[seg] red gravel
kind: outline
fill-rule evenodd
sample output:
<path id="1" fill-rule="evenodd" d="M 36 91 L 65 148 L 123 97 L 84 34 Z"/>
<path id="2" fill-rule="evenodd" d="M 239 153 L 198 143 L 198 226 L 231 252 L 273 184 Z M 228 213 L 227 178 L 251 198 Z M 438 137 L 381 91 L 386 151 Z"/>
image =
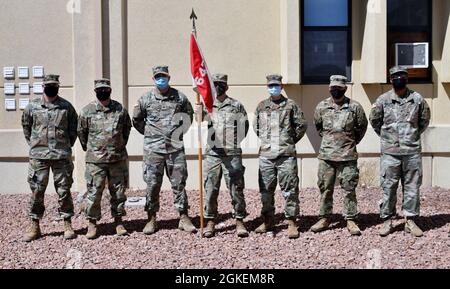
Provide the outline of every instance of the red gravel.
<path id="1" fill-rule="evenodd" d="M 422 216 L 419 223 L 425 231 L 425 237 L 415 238 L 403 232 L 402 219 L 395 220 L 398 231 L 385 238 L 379 237 L 377 233 L 380 226 L 377 205 L 381 193 L 379 189 L 367 189 L 358 191 L 358 197 L 363 235 L 359 237 L 350 237 L 345 228 L 345 223 L 339 215 L 333 216 L 335 223 L 330 230 L 316 235 L 308 230 L 317 219 L 319 199 L 318 191 L 314 189 L 301 190 L 301 216 L 299 222 L 301 237 L 296 240 L 289 240 L 286 235 L 287 226 L 282 215 L 282 196 L 278 191 L 276 196 L 277 217 L 280 221 L 275 234 L 258 235 L 253 232 L 245 239 L 239 239 L 235 234 L 233 222 L 229 213 L 231 208 L 229 194 L 223 191 L 218 199 L 222 223 L 218 227 L 218 235 L 212 239 L 201 239 L 200 234 L 190 235 L 177 229 L 178 217 L 172 204 L 172 192 L 166 191 L 161 194 L 161 211 L 158 216 L 160 231 L 151 236 L 143 235 L 142 230 L 145 224 L 145 214 L 142 208 L 128 208 L 125 226 L 132 232 L 130 236 L 119 238 L 115 236 L 106 193 L 103 204 L 104 217 L 99 226 L 101 237 L 91 242 L 83 236 L 86 232 L 86 221 L 80 214 L 72 220 L 79 237 L 73 241 L 64 241 L 62 234 L 62 223 L 57 220 L 57 199 L 55 195 L 46 195 L 47 212 L 40 226 L 45 237 L 31 243 L 23 243 L 22 236 L 28 225 L 26 214 L 29 199 L 29 195 L 0 195 L 0 269 L 9 268 L 204 268 L 421 268 L 450 268 L 450 240 L 448 236 L 450 217 L 450 191 L 438 188 L 422 189 Z M 258 192 L 247 190 L 246 197 L 249 213 L 248 226 L 252 231 L 259 225 L 259 211 L 261 206 Z M 189 191 L 190 215 L 196 216 L 198 212 L 198 191 Z M 341 194 L 337 193 L 335 199 L 335 212 L 341 212 Z M 134 196 L 143 194 L 135 191 L 127 195 Z M 200 218 L 196 217 L 193 222 L 198 226 Z"/>

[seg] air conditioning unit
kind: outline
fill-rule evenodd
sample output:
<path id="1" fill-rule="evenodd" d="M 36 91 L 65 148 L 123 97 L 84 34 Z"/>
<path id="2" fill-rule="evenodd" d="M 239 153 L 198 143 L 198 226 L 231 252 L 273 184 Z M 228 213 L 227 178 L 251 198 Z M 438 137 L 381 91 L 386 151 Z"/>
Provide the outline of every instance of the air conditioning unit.
<path id="1" fill-rule="evenodd" d="M 404 66 L 408 68 L 429 68 L 429 42 L 417 42 L 415 43 L 395 43 L 396 57 L 396 66 Z"/>

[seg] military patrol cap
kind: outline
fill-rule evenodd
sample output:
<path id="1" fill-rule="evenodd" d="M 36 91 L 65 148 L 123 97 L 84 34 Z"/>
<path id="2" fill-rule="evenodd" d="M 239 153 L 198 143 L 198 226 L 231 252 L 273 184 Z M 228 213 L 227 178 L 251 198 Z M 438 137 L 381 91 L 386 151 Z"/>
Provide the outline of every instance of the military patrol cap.
<path id="1" fill-rule="evenodd" d="M 58 84 L 58 85 L 60 84 L 59 79 L 60 76 L 59 75 L 49 74 L 50 75 L 45 75 L 43 82 L 44 85 L 51 84 Z"/>
<path id="2" fill-rule="evenodd" d="M 109 79 L 103 78 L 101 79 L 99 79 L 94 81 L 95 85 L 95 89 L 102 88 L 111 88 L 111 83 Z"/>
<path id="3" fill-rule="evenodd" d="M 404 74 L 408 74 L 408 71 L 406 67 L 402 66 L 395 66 L 390 69 L 390 74 L 391 76 L 395 74 L 403 73 Z"/>
<path id="4" fill-rule="evenodd" d="M 330 85 L 328 86 L 333 87 L 333 86 L 344 87 L 345 89 L 347 81 L 347 77 L 340 75 L 332 75 L 330 78 Z"/>
<path id="5" fill-rule="evenodd" d="M 153 69 L 153 76 L 155 76 L 159 74 L 161 74 L 165 75 L 170 76 L 168 66 L 155 66 Z"/>
<path id="6" fill-rule="evenodd" d="M 227 84 L 228 80 L 228 76 L 226 74 L 222 74 L 218 73 L 212 76 L 213 80 L 213 82 L 221 82 Z"/>
<path id="7" fill-rule="evenodd" d="M 281 85 L 282 83 L 282 76 L 277 74 L 271 74 L 273 75 L 269 75 L 265 78 L 267 78 L 267 85 L 272 85 L 276 84 L 277 85 Z"/>

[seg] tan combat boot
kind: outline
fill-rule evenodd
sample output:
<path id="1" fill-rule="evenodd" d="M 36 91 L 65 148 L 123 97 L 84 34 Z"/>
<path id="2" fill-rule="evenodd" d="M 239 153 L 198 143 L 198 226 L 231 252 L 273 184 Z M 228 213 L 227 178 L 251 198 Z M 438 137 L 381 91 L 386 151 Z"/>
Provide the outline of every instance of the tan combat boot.
<path id="1" fill-rule="evenodd" d="M 261 234 L 271 231 L 273 231 L 274 227 L 274 217 L 272 216 L 263 216 L 264 221 L 255 231 L 256 233 Z"/>
<path id="2" fill-rule="evenodd" d="M 421 237 L 423 236 L 423 232 L 412 219 L 407 219 L 405 225 L 405 232 L 408 233 L 409 233 L 416 237 Z"/>
<path id="3" fill-rule="evenodd" d="M 354 236 L 360 236 L 361 234 L 361 232 L 358 226 L 355 222 L 356 221 L 351 220 L 347 220 L 347 228 L 350 234 Z"/>
<path id="4" fill-rule="evenodd" d="M 35 240 L 41 237 L 41 233 L 39 224 L 39 220 L 35 219 L 31 219 L 31 224 L 29 228 L 24 237 L 24 241 L 26 242 L 30 242 Z"/>
<path id="5" fill-rule="evenodd" d="M 296 224 L 294 219 L 289 219 L 288 222 L 288 235 L 289 239 L 295 239 L 299 237 L 299 233 L 298 228 Z"/>
<path id="6" fill-rule="evenodd" d="M 327 218 L 321 218 L 318 222 L 311 227 L 311 231 L 315 233 L 321 232 L 327 229 L 330 225 L 330 220 Z"/>
<path id="7" fill-rule="evenodd" d="M 68 240 L 75 239 L 76 237 L 76 235 L 72 227 L 71 219 L 65 219 L 64 222 L 64 239 Z"/>
<path id="8" fill-rule="evenodd" d="M 193 225 L 190 219 L 187 214 L 181 214 L 180 218 L 179 227 L 177 227 L 181 230 L 191 233 L 196 233 L 197 231 L 196 227 Z"/>
<path id="9" fill-rule="evenodd" d="M 125 228 L 123 224 L 122 218 L 121 217 L 117 217 L 115 218 L 116 232 L 117 236 L 124 236 L 128 234 L 128 232 Z"/>
<path id="10" fill-rule="evenodd" d="M 156 218 L 156 214 L 149 214 L 148 217 L 148 221 L 143 231 L 143 232 L 145 235 L 149 235 L 153 234 L 158 230 Z"/>
<path id="11" fill-rule="evenodd" d="M 236 219 L 236 232 L 238 237 L 243 238 L 248 237 L 249 235 L 249 233 L 245 226 L 245 225 L 242 219 Z"/>
<path id="12" fill-rule="evenodd" d="M 89 220 L 88 229 L 86 236 L 87 239 L 92 240 L 96 238 L 97 238 L 97 230 L 96 221 L 94 220 Z"/>
<path id="13" fill-rule="evenodd" d="M 208 220 L 207 223 L 207 225 L 204 231 L 203 236 L 207 238 L 210 238 L 214 236 L 215 232 L 215 222 L 212 220 Z"/>
<path id="14" fill-rule="evenodd" d="M 383 224 L 380 230 L 379 231 L 379 235 L 383 237 L 384 237 L 392 233 L 393 233 L 394 229 L 392 224 L 392 220 L 391 219 L 387 219 Z"/>

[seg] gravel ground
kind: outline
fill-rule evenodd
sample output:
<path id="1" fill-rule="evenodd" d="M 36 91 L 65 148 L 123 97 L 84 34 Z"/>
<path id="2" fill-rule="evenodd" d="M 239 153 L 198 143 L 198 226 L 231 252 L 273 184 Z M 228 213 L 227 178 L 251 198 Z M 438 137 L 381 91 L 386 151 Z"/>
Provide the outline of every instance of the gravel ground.
<path id="1" fill-rule="evenodd" d="M 128 209 L 125 224 L 132 234 L 126 237 L 116 237 L 109 212 L 107 192 L 103 200 L 104 216 L 99 225 L 100 238 L 90 242 L 83 236 L 86 232 L 86 220 L 79 214 L 73 220 L 74 228 L 79 235 L 74 241 L 64 241 L 62 234 L 62 222 L 57 219 L 57 199 L 55 195 L 46 195 L 47 212 L 40 226 L 45 237 L 31 243 L 24 243 L 21 238 L 29 223 L 26 214 L 29 195 L 0 195 L 0 268 L 221 268 L 450 268 L 450 239 L 448 235 L 450 227 L 450 191 L 438 188 L 422 189 L 422 216 L 419 223 L 425 231 L 425 237 L 415 238 L 403 232 L 402 218 L 395 220 L 397 232 L 383 239 L 376 234 L 380 226 L 377 204 L 382 192 L 378 189 L 360 189 L 358 192 L 362 237 L 350 237 L 345 228 L 345 221 L 338 215 L 333 216 L 334 223 L 330 230 L 317 234 L 308 231 L 317 219 L 319 192 L 315 189 L 301 190 L 301 216 L 299 220 L 301 234 L 298 240 L 289 240 L 286 235 L 287 226 L 283 216 L 283 201 L 280 191 L 276 196 L 277 217 L 278 223 L 275 234 L 256 235 L 253 231 L 247 239 L 239 239 L 235 234 L 230 212 L 231 208 L 229 194 L 223 190 L 219 198 L 220 220 L 217 236 L 212 239 L 202 239 L 199 233 L 192 235 L 177 230 L 178 216 L 172 204 L 172 194 L 169 190 L 161 193 L 161 211 L 158 216 L 160 231 L 151 236 L 143 235 L 142 230 L 145 225 L 145 214 L 142 207 Z M 257 191 L 247 190 L 246 197 L 249 214 L 247 220 L 249 229 L 254 230 L 259 224 L 260 199 Z M 190 216 L 196 216 L 198 211 L 198 191 L 189 191 Z M 341 195 L 337 189 L 335 200 L 335 213 L 341 213 Z M 129 191 L 128 196 L 140 196 L 143 192 Z M 199 225 L 199 218 L 195 217 L 194 224 Z"/>

